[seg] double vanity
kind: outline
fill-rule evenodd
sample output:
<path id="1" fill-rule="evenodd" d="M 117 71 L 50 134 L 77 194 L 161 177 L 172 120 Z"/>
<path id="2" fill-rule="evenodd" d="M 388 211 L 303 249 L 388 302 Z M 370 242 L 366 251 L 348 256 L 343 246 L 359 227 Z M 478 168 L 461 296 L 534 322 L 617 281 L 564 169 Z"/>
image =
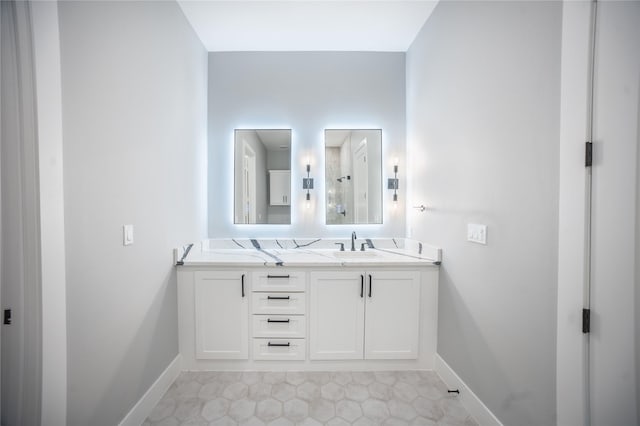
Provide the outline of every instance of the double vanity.
<path id="1" fill-rule="evenodd" d="M 432 369 L 436 350 L 438 273 L 441 256 L 440 250 L 409 239 L 355 239 L 350 239 L 241 239 L 207 240 L 177 251 L 180 351 L 185 370 L 355 370 Z"/>

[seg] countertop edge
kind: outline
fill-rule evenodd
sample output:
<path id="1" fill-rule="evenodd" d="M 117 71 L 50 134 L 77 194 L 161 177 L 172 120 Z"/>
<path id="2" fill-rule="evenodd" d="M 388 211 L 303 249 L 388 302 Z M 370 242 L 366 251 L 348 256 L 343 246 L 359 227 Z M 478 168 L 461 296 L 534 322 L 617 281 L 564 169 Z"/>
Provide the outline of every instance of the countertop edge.
<path id="1" fill-rule="evenodd" d="M 257 264 L 256 262 L 239 262 L 229 263 L 231 262 L 194 261 L 176 265 L 178 267 L 184 268 L 195 267 L 216 267 L 235 268 L 239 267 L 246 268 L 313 268 L 343 267 L 345 268 L 368 267 L 440 267 L 439 261 L 426 261 L 406 262 L 389 261 L 387 262 L 382 261 L 370 262 L 351 262 L 293 263 L 279 265 L 272 263 Z"/>

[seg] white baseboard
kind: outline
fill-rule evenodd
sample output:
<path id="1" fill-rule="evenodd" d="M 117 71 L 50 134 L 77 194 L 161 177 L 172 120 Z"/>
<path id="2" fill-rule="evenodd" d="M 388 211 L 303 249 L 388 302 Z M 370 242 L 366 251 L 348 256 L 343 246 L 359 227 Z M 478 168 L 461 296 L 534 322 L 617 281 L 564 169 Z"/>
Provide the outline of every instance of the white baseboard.
<path id="1" fill-rule="evenodd" d="M 451 389 L 457 389 L 460 391 L 459 398 L 462 404 L 473 418 L 477 421 L 480 426 L 504 426 L 497 418 L 473 392 L 455 372 L 437 353 L 435 359 L 435 370 L 447 386 Z"/>
<path id="2" fill-rule="evenodd" d="M 181 372 L 181 356 L 179 353 L 175 358 L 131 410 L 120 423 L 119 426 L 140 426 L 146 419 Z"/>

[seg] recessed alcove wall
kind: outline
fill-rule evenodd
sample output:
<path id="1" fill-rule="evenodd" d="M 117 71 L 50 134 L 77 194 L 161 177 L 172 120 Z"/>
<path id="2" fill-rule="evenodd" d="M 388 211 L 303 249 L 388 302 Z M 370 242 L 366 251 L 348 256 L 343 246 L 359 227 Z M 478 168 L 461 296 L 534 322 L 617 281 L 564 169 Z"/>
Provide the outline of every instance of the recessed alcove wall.
<path id="1" fill-rule="evenodd" d="M 208 221 L 210 238 L 249 237 L 349 236 L 354 229 L 363 236 L 405 236 L 404 186 L 405 130 L 405 54 L 370 52 L 210 52 L 209 56 L 208 103 L 209 144 L 208 163 Z M 398 157 L 400 168 L 400 189 L 398 206 L 393 209 L 390 191 L 383 189 L 383 225 L 325 225 L 324 163 L 324 129 L 370 129 L 382 129 L 383 155 L 382 185 L 393 173 L 393 160 Z M 291 173 L 292 225 L 233 225 L 233 135 L 236 128 L 292 128 Z M 311 162 L 311 177 L 315 178 L 310 207 L 306 207 L 302 178 L 306 176 L 306 158 Z"/>

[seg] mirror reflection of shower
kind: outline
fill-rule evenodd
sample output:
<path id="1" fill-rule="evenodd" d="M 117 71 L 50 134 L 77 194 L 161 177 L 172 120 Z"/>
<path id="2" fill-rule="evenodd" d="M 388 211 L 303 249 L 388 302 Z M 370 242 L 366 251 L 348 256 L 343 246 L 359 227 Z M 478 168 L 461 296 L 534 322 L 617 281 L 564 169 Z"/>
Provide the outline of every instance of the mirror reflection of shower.
<path id="1" fill-rule="evenodd" d="M 381 148 L 381 130 L 377 129 L 371 130 L 348 129 L 342 130 L 325 130 L 325 156 L 326 224 L 369 224 L 382 223 Z"/>

